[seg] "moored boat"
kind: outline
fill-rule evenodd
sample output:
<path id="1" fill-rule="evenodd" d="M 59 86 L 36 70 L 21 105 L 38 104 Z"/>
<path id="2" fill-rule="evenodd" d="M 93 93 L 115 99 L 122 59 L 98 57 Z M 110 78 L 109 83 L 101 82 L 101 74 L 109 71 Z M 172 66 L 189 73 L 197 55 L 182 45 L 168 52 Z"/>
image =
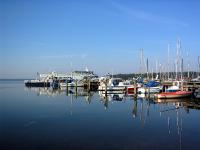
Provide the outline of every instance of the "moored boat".
<path id="1" fill-rule="evenodd" d="M 124 91 L 126 89 L 126 85 L 124 85 L 123 80 L 120 78 L 109 78 L 111 79 L 102 78 L 100 81 L 100 86 L 99 84 L 98 90 L 103 91 L 107 90 L 108 91 L 119 91 L 117 90 L 121 91 Z"/>
<path id="2" fill-rule="evenodd" d="M 157 94 L 155 94 L 155 97 L 160 99 L 175 98 L 179 98 L 188 97 L 192 95 L 192 92 L 190 91 L 178 91 L 174 92 L 164 92 Z"/>
<path id="3" fill-rule="evenodd" d="M 141 87 L 137 89 L 139 90 L 137 92 L 141 94 L 154 93 L 159 93 L 161 90 L 162 92 L 163 86 L 161 85 L 162 84 L 156 81 L 149 81 L 148 83 L 143 86 L 145 87 Z"/>

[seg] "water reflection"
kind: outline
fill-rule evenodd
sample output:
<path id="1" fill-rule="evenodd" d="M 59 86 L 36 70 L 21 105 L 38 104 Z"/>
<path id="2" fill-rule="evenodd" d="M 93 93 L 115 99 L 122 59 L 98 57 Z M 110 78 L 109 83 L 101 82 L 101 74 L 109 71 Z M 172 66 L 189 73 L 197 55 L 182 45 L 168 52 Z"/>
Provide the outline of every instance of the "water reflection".
<path id="1" fill-rule="evenodd" d="M 116 92 L 109 93 L 106 95 L 102 92 L 98 92 L 88 91 L 82 88 L 59 89 L 47 88 L 26 88 L 23 90 L 24 86 L 20 86 L 23 88 L 7 90 L 8 91 L 4 95 L 6 106 L 5 112 L 7 119 L 4 120 L 5 126 L 5 135 L 7 135 L 7 139 L 13 139 L 8 145 L 12 145 L 16 140 L 19 146 L 21 141 L 25 141 L 27 149 L 29 145 L 33 145 L 42 141 L 47 148 L 54 141 L 60 141 L 59 145 L 66 145 L 61 148 L 70 149 L 87 149 L 87 144 L 89 149 L 106 149 L 105 144 L 108 145 L 108 149 L 144 149 L 157 147 L 157 149 L 193 149 L 197 148 L 197 141 L 200 137 L 199 126 L 199 119 L 198 121 L 200 104 L 198 100 L 188 99 L 172 99 L 166 100 L 154 99 L 153 95 L 138 95 L 136 96 L 130 93 Z M 50 137 L 44 142 L 45 137 Z M 19 136 L 25 134 L 24 138 Z M 115 147 L 116 141 L 118 145 Z M 19 141 L 18 139 L 24 139 Z"/>
<path id="2" fill-rule="evenodd" d="M 149 116 L 150 103 L 151 104 L 155 104 L 165 106 L 166 109 L 167 110 L 163 110 L 160 112 L 169 111 L 168 107 L 167 109 L 166 107 L 170 105 L 171 106 L 173 106 L 172 110 L 180 108 L 184 108 L 187 113 L 189 113 L 189 109 L 200 109 L 200 101 L 197 99 L 184 98 L 180 99 L 155 99 L 153 94 L 147 95 L 143 94 L 139 94 L 135 95 L 131 93 L 127 93 L 120 91 L 111 91 L 106 94 L 102 91 L 97 92 L 93 91 L 88 92 L 86 89 L 82 88 L 72 88 L 68 89 L 64 88 L 58 89 L 49 88 L 35 87 L 31 88 L 25 87 L 24 90 L 27 91 L 37 93 L 38 96 L 42 96 L 55 97 L 59 95 L 64 95 L 76 98 L 80 97 L 85 98 L 86 101 L 90 104 L 92 100 L 93 94 L 98 93 L 100 99 L 104 104 L 105 108 L 108 108 L 109 103 L 111 103 L 115 101 L 121 102 L 125 102 L 127 100 L 132 100 L 133 102 L 133 109 L 132 114 L 134 118 L 137 117 L 138 112 L 138 107 L 141 107 L 140 108 L 140 114 L 141 112 L 140 119 L 145 113 L 147 114 L 144 115 Z M 145 112 L 144 113 L 144 108 L 147 111 Z M 138 106 L 138 101 L 140 105 Z"/>

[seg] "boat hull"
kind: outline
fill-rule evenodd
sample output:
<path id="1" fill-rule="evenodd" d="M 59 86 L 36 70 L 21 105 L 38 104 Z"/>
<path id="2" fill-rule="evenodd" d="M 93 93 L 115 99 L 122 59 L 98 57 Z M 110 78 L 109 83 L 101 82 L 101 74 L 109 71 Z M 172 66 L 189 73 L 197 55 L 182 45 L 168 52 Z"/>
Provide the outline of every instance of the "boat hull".
<path id="1" fill-rule="evenodd" d="M 126 88 L 125 87 L 115 86 L 109 86 L 107 87 L 107 91 L 124 91 Z M 106 87 L 104 86 L 99 86 L 98 90 L 103 91 L 105 91 L 106 89 Z"/>
<path id="2" fill-rule="evenodd" d="M 165 92 L 157 94 L 155 94 L 156 97 L 160 99 L 164 99 L 179 98 L 188 97 L 192 95 L 192 92 L 180 91 L 176 92 Z"/>
<path id="3" fill-rule="evenodd" d="M 30 87 L 50 87 L 51 83 L 52 82 L 48 82 L 36 81 L 26 81 L 25 84 L 25 86 Z"/>
<path id="4" fill-rule="evenodd" d="M 153 87 L 147 88 L 141 87 L 140 89 L 139 87 L 137 92 L 141 94 L 154 93 L 158 93 L 162 90 L 161 89 L 160 87 Z"/>

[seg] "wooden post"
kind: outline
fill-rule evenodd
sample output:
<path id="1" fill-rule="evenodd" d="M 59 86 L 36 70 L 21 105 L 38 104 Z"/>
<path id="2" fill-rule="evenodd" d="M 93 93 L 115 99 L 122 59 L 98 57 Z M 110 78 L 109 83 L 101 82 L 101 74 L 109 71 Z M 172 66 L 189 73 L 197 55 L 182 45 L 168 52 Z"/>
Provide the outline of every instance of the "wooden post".
<path id="1" fill-rule="evenodd" d="M 136 79 L 134 82 L 134 94 L 137 94 L 137 88 Z"/>
<path id="2" fill-rule="evenodd" d="M 90 88 L 91 84 L 90 86 L 90 80 L 88 80 L 88 92 L 90 92 L 91 86 Z"/>
<path id="3" fill-rule="evenodd" d="M 77 80 L 75 80 L 75 88 L 77 94 Z"/>
<path id="4" fill-rule="evenodd" d="M 106 77 L 105 88 L 105 95 L 107 98 L 107 79 Z"/>
<path id="5" fill-rule="evenodd" d="M 148 87 L 148 98 L 150 98 L 150 87 Z"/>
<path id="6" fill-rule="evenodd" d="M 58 85 L 60 89 L 60 79 L 58 79 Z"/>

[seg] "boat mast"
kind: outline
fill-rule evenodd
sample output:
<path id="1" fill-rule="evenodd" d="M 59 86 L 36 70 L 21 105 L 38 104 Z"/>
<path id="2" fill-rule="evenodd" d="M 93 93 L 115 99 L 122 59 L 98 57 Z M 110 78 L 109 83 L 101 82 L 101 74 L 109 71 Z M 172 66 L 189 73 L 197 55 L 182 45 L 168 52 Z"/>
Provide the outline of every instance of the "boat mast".
<path id="1" fill-rule="evenodd" d="M 140 49 L 140 74 L 142 77 L 143 71 L 143 49 Z"/>
<path id="2" fill-rule="evenodd" d="M 183 79 L 183 57 L 181 60 L 181 82 Z"/>
<path id="3" fill-rule="evenodd" d="M 179 38 L 179 48 L 178 46 L 179 50 L 179 59 L 180 69 L 181 77 L 181 81 L 183 78 L 183 61 L 181 47 L 181 40 Z"/>
<path id="4" fill-rule="evenodd" d="M 187 77 L 189 80 L 189 54 L 187 50 L 187 56 L 188 59 L 187 62 L 188 60 L 187 64 L 188 62 L 187 67 L 188 72 Z"/>
<path id="5" fill-rule="evenodd" d="M 158 60 L 156 60 L 156 78 L 158 75 Z"/>
<path id="6" fill-rule="evenodd" d="M 178 67 L 180 63 L 180 39 L 178 39 L 177 42 L 177 52 L 176 65 L 176 81 L 178 78 Z M 181 71 L 181 66 L 180 69 Z"/>
<path id="7" fill-rule="evenodd" d="M 198 56 L 198 73 L 199 71 L 198 76 L 200 76 L 200 56 Z"/>
<path id="8" fill-rule="evenodd" d="M 170 45 L 168 43 L 168 62 L 167 66 L 168 74 L 168 81 L 169 79 L 169 55 Z"/>
<path id="9" fill-rule="evenodd" d="M 148 80 L 149 78 L 149 74 L 148 72 L 149 68 L 148 59 L 147 57 L 146 65 L 147 77 Z"/>

